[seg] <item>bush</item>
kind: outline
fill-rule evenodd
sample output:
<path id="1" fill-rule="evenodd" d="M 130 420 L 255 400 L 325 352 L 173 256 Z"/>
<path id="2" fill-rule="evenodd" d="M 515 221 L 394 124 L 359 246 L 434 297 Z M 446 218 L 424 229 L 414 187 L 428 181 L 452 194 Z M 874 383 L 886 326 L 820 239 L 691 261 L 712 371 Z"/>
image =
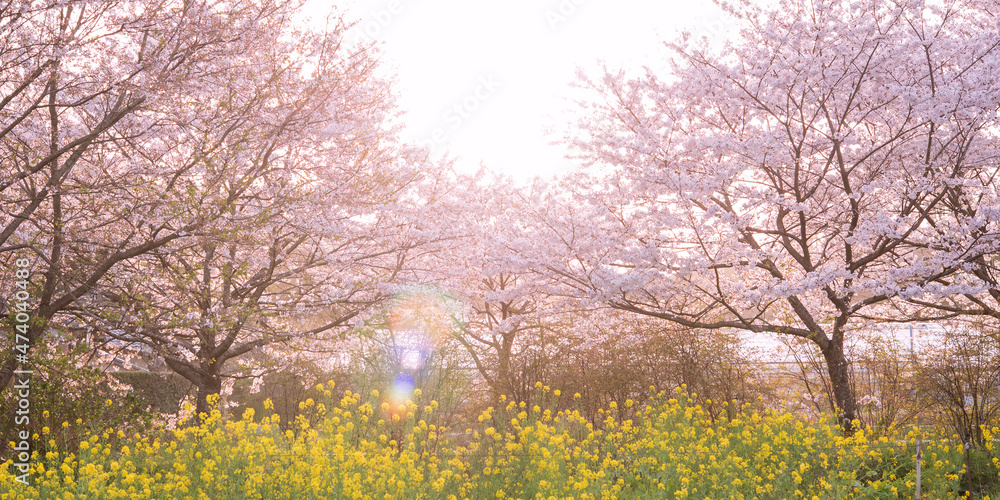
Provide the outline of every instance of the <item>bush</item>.
<path id="1" fill-rule="evenodd" d="M 142 431 L 150 427 L 154 415 L 147 411 L 149 404 L 134 394 L 130 388 L 108 373 L 94 366 L 86 365 L 81 362 L 87 355 L 86 351 L 61 352 L 45 344 L 36 347 L 30 355 L 30 366 L 33 372 L 30 382 L 30 400 L 31 404 L 30 423 L 26 426 L 15 426 L 13 405 L 18 402 L 9 389 L 0 401 L 0 431 L 3 442 L 13 441 L 16 432 L 26 430 L 36 435 L 43 435 L 43 429 L 49 429 L 49 439 L 36 441 L 36 448 L 44 453 L 49 448 L 48 441 L 54 438 L 62 449 L 74 449 L 79 440 L 92 431 L 110 428 L 132 431 Z M 61 426 L 63 422 L 81 423 L 71 428 Z"/>

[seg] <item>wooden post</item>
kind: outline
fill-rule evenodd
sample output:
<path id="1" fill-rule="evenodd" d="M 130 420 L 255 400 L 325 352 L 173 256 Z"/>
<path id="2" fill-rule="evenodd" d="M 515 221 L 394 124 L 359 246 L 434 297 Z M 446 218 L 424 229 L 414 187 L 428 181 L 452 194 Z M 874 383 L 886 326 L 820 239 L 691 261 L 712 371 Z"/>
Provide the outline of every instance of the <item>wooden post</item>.
<path id="1" fill-rule="evenodd" d="M 921 443 L 922 439 L 918 438 L 916 444 L 916 485 L 915 500 L 921 500 L 921 457 L 922 459 Z"/>
<path id="2" fill-rule="evenodd" d="M 971 453 L 972 448 L 971 435 L 968 440 L 965 444 L 966 464 L 967 493 L 967 498 L 971 498 L 972 488 L 972 476 Z"/>

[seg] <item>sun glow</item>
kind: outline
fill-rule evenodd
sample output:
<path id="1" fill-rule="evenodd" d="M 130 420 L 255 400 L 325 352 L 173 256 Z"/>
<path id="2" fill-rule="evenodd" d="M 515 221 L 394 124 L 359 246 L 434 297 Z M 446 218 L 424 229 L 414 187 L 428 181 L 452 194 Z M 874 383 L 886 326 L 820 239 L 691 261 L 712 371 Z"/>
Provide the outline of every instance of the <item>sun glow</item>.
<path id="1" fill-rule="evenodd" d="M 661 41 L 672 37 L 673 30 L 686 30 L 696 37 L 714 38 L 732 31 L 732 22 L 711 3 L 626 0 L 611 2 L 592 0 L 521 0 L 499 3 L 457 1 L 355 0 L 346 7 L 350 18 L 358 21 L 347 37 L 349 43 L 377 43 L 390 72 L 398 77 L 399 103 L 406 112 L 404 138 L 429 148 L 435 158 L 449 154 L 459 157 L 458 167 L 472 173 L 482 164 L 525 182 L 536 176 L 547 177 L 578 167 L 576 163 L 565 158 L 566 150 L 550 142 L 559 139 L 557 131 L 573 122 L 569 117 L 578 67 L 593 75 L 602 59 L 612 68 L 640 70 L 643 64 L 659 65 L 665 54 Z"/>

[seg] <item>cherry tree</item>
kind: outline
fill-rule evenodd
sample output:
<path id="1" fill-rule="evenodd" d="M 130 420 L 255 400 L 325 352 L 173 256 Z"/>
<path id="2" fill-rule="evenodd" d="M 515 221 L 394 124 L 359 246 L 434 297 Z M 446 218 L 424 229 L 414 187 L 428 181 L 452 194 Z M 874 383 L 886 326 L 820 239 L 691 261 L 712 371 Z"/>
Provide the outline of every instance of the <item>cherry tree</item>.
<path id="1" fill-rule="evenodd" d="M 580 311 L 572 297 L 560 297 L 550 277 L 527 271 L 523 262 L 510 262 L 524 254 L 517 249 L 530 244 L 529 194 L 534 188 L 517 185 L 510 179 L 484 168 L 474 175 L 453 174 L 445 180 L 444 187 L 427 207 L 425 218 L 432 223 L 424 230 L 435 238 L 415 254 L 407 275 L 412 281 L 434 283 L 455 296 L 464 307 L 454 313 L 455 329 L 452 336 L 464 349 L 465 361 L 479 376 L 494 403 L 503 396 L 518 401 L 527 401 L 536 389 L 534 383 L 546 380 L 546 366 L 570 344 L 583 341 L 583 331 L 578 328 Z"/>
<path id="2" fill-rule="evenodd" d="M 148 345 L 175 371 L 197 387 L 197 412 L 208 411 L 208 395 L 219 394 L 233 361 L 264 346 L 304 339 L 315 342 L 323 334 L 353 325 L 353 319 L 389 294 L 384 288 L 403 269 L 407 252 L 420 241 L 410 233 L 410 218 L 399 215 L 413 209 L 423 170 L 431 169 L 425 153 L 398 143 L 389 83 L 376 73 L 375 52 L 340 44 L 348 25 L 335 18 L 323 32 L 298 30 L 291 18 L 277 18 L 272 34 L 255 51 L 239 55 L 222 85 L 214 89 L 217 105 L 207 108 L 195 102 L 182 130 L 200 140 L 165 150 L 184 153 L 176 160 L 165 154 L 158 161 L 179 161 L 191 169 L 175 179 L 178 184 L 176 210 L 166 210 L 171 221 L 202 221 L 188 236 L 152 250 L 122 265 L 116 279 L 107 279 L 85 300 L 78 301 L 79 318 L 106 337 Z"/>
<path id="3" fill-rule="evenodd" d="M 236 76 L 240 56 L 273 49 L 263 45 L 273 39 L 274 19 L 284 19 L 297 7 L 289 2 L 121 1 L 102 2 L 9 0 L 0 5 L 0 31 L 5 42 L 0 50 L 0 148 L 2 175 L 0 179 L 0 257 L 8 264 L 19 258 L 30 259 L 33 317 L 25 346 L 34 345 L 56 316 L 70 309 L 123 262 L 184 237 L 216 218 L 225 207 L 198 206 L 185 190 L 203 174 L 198 170 L 205 137 L 194 133 L 199 117 L 229 105 L 216 90 Z M 18 362 L 13 352 L 7 352 L 0 368 L 0 387 L 7 387 Z M 17 281 L 8 276 L 4 288 Z"/>
<path id="4" fill-rule="evenodd" d="M 463 231 L 456 239 L 458 243 L 434 256 L 460 265 L 447 268 L 450 275 L 434 277 L 449 283 L 459 291 L 468 308 L 461 319 L 457 336 L 496 401 L 502 395 L 523 402 L 536 380 L 526 381 L 518 375 L 518 358 L 527 351 L 545 349 L 543 345 L 525 339 L 543 335 L 552 328 L 545 319 L 544 294 L 539 293 L 538 280 L 531 276 L 508 272 L 496 257 L 502 250 L 496 243 L 513 229 L 521 202 L 518 190 L 510 181 L 483 170 L 477 176 L 479 180 L 470 180 L 460 198 L 464 204 L 477 206 L 477 210 L 461 210 L 461 217 L 445 217 L 462 223 L 455 225 Z"/>
<path id="5" fill-rule="evenodd" d="M 528 267 L 558 278 L 565 289 L 625 311 L 659 318 L 692 328 L 725 329 L 796 336 L 816 343 L 825 360 L 835 401 L 848 425 L 858 416 L 844 340 L 892 304 L 917 297 L 932 301 L 957 294 L 977 295 L 988 286 L 964 271 L 989 249 L 987 222 L 995 212 L 998 107 L 1000 96 L 1000 44 L 995 11 L 988 2 L 857 2 L 784 0 L 768 8 L 748 2 L 725 6 L 741 26 L 740 34 L 721 48 L 683 34 L 669 44 L 669 67 L 662 72 L 649 68 L 636 77 L 623 70 L 582 78 L 581 85 L 596 97 L 583 103 L 579 124 L 565 138 L 589 169 L 566 178 L 560 190 L 535 197 L 536 230 L 541 243 L 523 250 L 536 257 Z M 952 208 L 970 198 L 986 204 L 978 214 L 958 213 Z"/>
<path id="6" fill-rule="evenodd" d="M 26 39 L 76 26 L 69 49 L 54 49 L 62 64 L 46 63 L 44 49 L 30 57 L 15 54 L 4 60 L 24 75 L 7 82 L 5 106 L 22 114 L 3 115 L 10 176 L 1 195 L 10 234 L 1 244 L 4 258 L 32 257 L 35 314 L 29 338 L 35 343 L 46 330 L 90 331 L 90 338 L 146 344 L 199 388 L 199 403 L 218 388 L 225 363 L 269 342 L 284 341 L 305 331 L 317 334 L 340 327 L 385 293 L 379 289 L 399 268 L 414 238 L 406 232 L 409 219 L 396 215 L 414 207 L 412 188 L 426 166 L 425 155 L 396 141 L 397 127 L 389 83 L 378 75 L 372 46 L 348 46 L 343 36 L 348 27 L 335 11 L 321 30 L 301 22 L 301 2 L 186 2 L 110 2 L 99 8 L 86 1 L 17 6 L 4 29 Z M 48 87 L 33 74 L 32 62 L 55 72 Z M 0 382 L 7 384 L 18 362 L 10 355 L 0 371 Z"/>

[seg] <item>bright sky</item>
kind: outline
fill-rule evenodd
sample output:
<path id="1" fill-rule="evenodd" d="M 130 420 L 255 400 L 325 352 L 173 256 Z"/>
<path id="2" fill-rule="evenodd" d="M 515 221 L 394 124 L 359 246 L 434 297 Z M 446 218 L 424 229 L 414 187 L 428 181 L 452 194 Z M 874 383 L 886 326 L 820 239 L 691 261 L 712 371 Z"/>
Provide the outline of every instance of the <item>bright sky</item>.
<path id="1" fill-rule="evenodd" d="M 549 144 L 557 136 L 545 134 L 546 128 L 566 126 L 571 120 L 560 113 L 571 108 L 568 102 L 577 67 L 584 67 L 592 75 L 598 59 L 604 59 L 610 67 L 637 68 L 665 53 L 659 42 L 681 28 L 712 37 L 731 28 L 714 4 L 706 0 L 514 0 L 494 1 L 472 0 L 349 0 L 346 5 L 350 19 L 361 19 L 348 39 L 380 41 L 387 68 L 396 74 L 401 107 L 406 111 L 407 138 L 430 147 L 437 158 L 448 152 L 459 158 L 457 165 L 462 171 L 475 172 L 481 163 L 525 182 L 537 175 L 547 178 L 573 167 L 562 146 Z"/>

